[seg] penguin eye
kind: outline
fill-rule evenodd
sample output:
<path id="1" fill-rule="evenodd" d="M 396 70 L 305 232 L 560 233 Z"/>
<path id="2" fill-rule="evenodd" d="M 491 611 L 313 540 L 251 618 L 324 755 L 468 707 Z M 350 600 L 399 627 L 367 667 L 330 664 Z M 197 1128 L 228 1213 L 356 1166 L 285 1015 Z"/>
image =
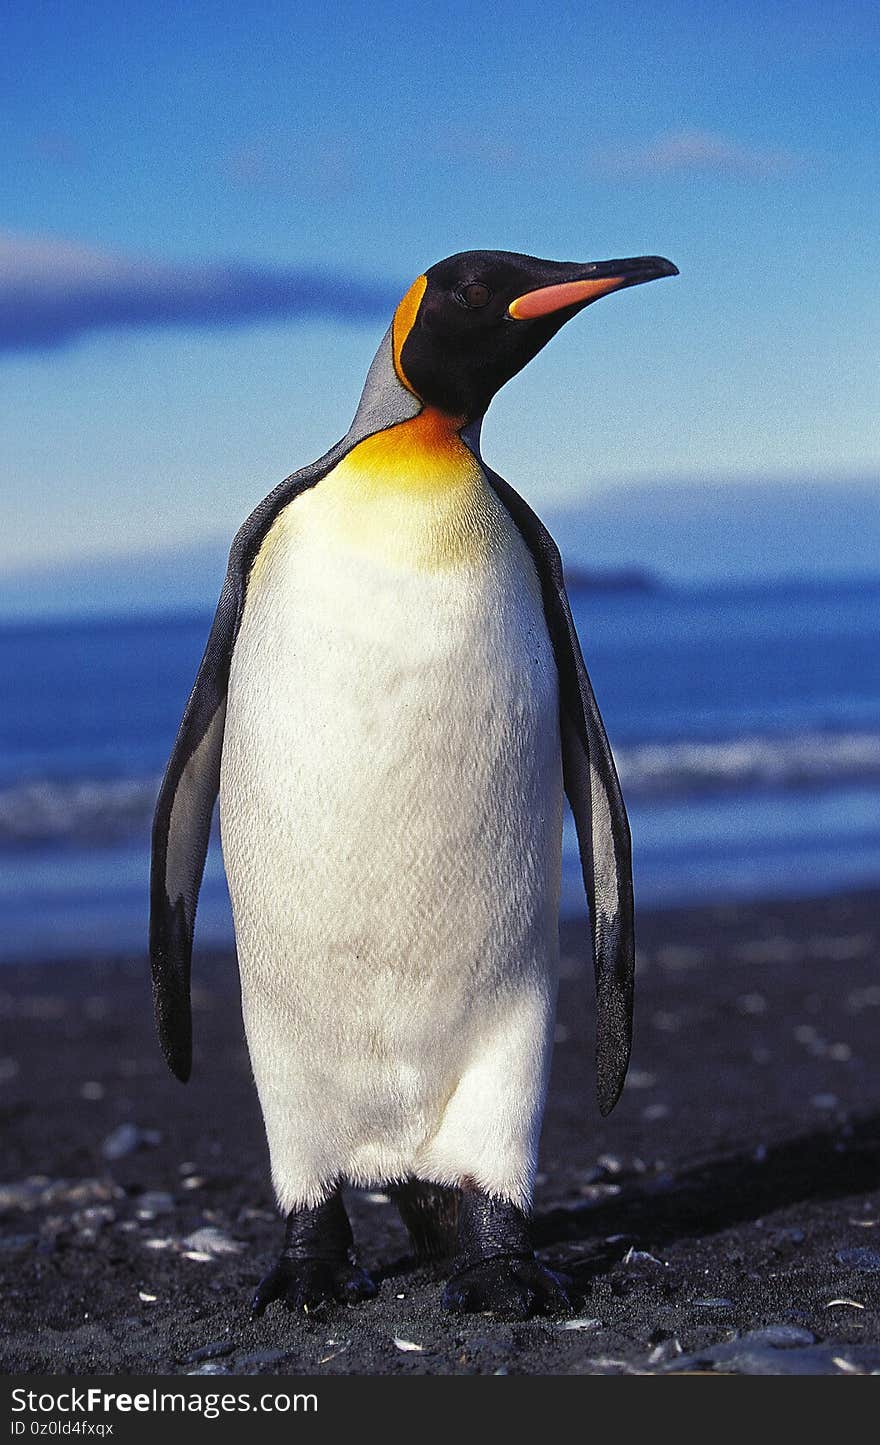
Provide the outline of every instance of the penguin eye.
<path id="1" fill-rule="evenodd" d="M 472 309 L 480 308 L 486 305 L 490 299 L 492 294 L 489 288 L 481 283 L 469 283 L 458 292 L 458 296 L 465 306 Z"/>

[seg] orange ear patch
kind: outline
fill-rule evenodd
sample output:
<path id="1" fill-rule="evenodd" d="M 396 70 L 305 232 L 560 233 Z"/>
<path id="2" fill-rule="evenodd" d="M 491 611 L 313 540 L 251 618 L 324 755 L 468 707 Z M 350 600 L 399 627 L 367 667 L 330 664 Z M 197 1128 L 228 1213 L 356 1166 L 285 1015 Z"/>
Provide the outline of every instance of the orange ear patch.
<path id="1" fill-rule="evenodd" d="M 394 315 L 392 331 L 392 342 L 393 362 L 396 374 L 404 386 L 414 395 L 418 395 L 404 373 L 401 362 L 401 351 L 415 321 L 418 310 L 427 287 L 427 277 L 421 274 L 413 283 L 399 303 Z"/>

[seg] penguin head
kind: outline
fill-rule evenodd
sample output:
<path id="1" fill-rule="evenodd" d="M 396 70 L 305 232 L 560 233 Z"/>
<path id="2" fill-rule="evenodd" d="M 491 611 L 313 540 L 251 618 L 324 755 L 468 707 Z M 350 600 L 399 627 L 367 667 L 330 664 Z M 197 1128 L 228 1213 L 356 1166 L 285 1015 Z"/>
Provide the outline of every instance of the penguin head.
<path id="1" fill-rule="evenodd" d="M 472 251 L 455 254 L 437 263 L 415 281 L 396 309 L 392 333 L 394 365 L 399 379 L 423 404 L 468 421 L 481 417 L 495 393 L 544 347 L 563 324 L 602 295 L 664 276 L 679 274 L 670 261 L 652 256 L 588 263 L 555 262 L 509 252 Z"/>

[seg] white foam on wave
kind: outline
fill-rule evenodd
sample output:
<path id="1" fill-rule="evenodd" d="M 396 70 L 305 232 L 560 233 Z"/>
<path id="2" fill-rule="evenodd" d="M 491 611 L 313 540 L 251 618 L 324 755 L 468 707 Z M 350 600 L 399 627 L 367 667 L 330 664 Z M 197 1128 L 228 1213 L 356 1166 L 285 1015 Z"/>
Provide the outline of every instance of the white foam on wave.
<path id="1" fill-rule="evenodd" d="M 0 843 L 7 845 L 47 842 L 89 842 L 107 844 L 147 834 L 159 786 L 159 778 L 145 779 L 78 780 L 74 781 L 35 780 L 0 788 Z"/>
<path id="2" fill-rule="evenodd" d="M 725 740 L 681 741 L 624 746 L 614 750 L 624 791 L 638 798 L 686 796 L 692 793 L 742 791 L 763 787 L 784 789 L 880 779 L 880 734 L 862 732 L 840 733 L 813 732 L 784 736 L 752 736 Z"/>

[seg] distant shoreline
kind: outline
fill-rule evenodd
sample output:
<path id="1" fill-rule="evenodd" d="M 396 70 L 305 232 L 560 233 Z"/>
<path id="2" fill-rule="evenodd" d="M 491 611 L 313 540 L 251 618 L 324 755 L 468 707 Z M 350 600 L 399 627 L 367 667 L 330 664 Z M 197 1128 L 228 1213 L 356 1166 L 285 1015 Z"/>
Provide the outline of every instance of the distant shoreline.
<path id="1" fill-rule="evenodd" d="M 604 594 L 651 593 L 692 597 L 769 596 L 812 596 L 838 592 L 876 592 L 880 587 L 880 573 L 837 573 L 821 576 L 793 573 L 774 574 L 765 578 L 715 576 L 695 579 L 635 566 L 590 567 L 571 562 L 564 565 L 564 574 L 569 590 Z M 6 599 L 11 593 L 7 578 L 0 587 L 0 631 L 7 633 L 67 628 L 135 626 L 165 622 L 173 624 L 204 621 L 207 628 L 214 612 L 222 580 L 222 575 L 214 592 L 167 601 L 175 593 L 173 587 L 166 588 L 164 598 L 153 601 L 101 600 L 96 578 L 89 578 L 68 602 L 37 602 L 22 608 L 19 596 L 11 608 Z"/>
<path id="2" fill-rule="evenodd" d="M 574 565 L 564 565 L 564 574 L 568 588 L 575 589 L 606 592 L 650 592 L 658 590 L 662 584 L 659 578 L 646 569 L 635 567 L 614 569 L 610 568 L 587 568 Z"/>

